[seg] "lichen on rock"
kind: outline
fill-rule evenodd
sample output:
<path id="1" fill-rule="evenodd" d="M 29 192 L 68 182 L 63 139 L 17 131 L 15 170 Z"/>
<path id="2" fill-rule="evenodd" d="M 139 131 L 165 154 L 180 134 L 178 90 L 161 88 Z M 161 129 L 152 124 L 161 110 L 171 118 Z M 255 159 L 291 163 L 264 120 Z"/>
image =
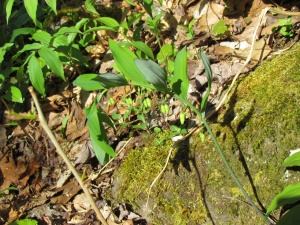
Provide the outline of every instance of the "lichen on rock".
<path id="1" fill-rule="evenodd" d="M 299 180 L 299 174 L 296 172 L 285 178 L 285 168 L 280 165 L 289 154 L 289 150 L 299 148 L 300 139 L 299 135 L 300 127 L 300 81 L 300 44 L 296 44 L 291 50 L 269 62 L 265 62 L 253 72 L 241 79 L 235 88 L 220 115 L 210 125 L 220 144 L 230 164 L 246 190 L 255 203 L 263 210 L 267 208 L 274 196 L 286 186 Z M 174 151 L 167 169 L 151 190 L 148 205 L 145 209 L 150 185 L 163 167 L 169 151 L 174 144 L 168 140 L 164 146 L 150 146 L 130 151 L 116 175 L 111 194 L 113 202 L 123 201 L 132 205 L 135 211 L 141 214 L 155 224 L 263 224 L 264 220 L 259 217 L 247 202 L 227 171 L 208 134 L 204 143 L 200 142 L 200 137 L 196 134 Z M 166 138 L 168 134 L 163 134 L 160 138 Z"/>

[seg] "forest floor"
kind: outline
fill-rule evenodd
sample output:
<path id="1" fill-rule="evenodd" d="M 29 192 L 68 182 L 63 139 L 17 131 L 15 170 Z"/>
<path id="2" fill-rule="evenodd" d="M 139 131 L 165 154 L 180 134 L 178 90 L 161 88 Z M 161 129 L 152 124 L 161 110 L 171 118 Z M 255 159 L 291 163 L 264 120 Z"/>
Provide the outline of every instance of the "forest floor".
<path id="1" fill-rule="evenodd" d="M 288 15 L 276 14 L 267 11 L 262 15 L 263 10 L 269 7 L 280 7 L 284 11 L 290 11 L 299 12 L 300 1 L 286 1 L 291 3 L 276 6 L 273 1 L 268 2 L 259 0 L 245 1 L 225 5 L 222 1 L 184 1 L 170 0 L 164 2 L 164 6 L 157 8 L 166 12 L 162 22 L 164 25 L 160 35 L 163 44 L 173 44 L 179 49 L 185 46 L 190 53 L 188 57 L 188 73 L 192 91 L 197 94 L 189 97 L 195 104 L 199 104 L 199 100 L 205 91 L 207 82 L 203 64 L 194 56 L 198 54 L 199 48 L 203 48 L 210 61 L 214 77 L 210 98 L 209 110 L 217 109 L 221 101 L 223 92 L 230 84 L 236 75 L 249 72 L 265 60 L 283 53 L 294 45 L 299 39 L 300 16 L 291 16 L 291 24 L 282 24 L 279 19 L 286 19 Z M 36 219 L 41 224 L 100 224 L 85 197 L 80 187 L 63 161 L 57 154 L 54 146 L 38 122 L 24 120 L 18 121 L 18 126 L 5 126 L 6 122 L 16 119 L 6 114 L 4 124 L 0 126 L 0 190 L 14 185 L 18 190 L 0 198 L 0 224 L 6 224 L 25 217 Z M 46 98 L 39 100 L 49 126 L 55 135 L 58 141 L 83 177 L 85 184 L 91 191 L 103 213 L 108 216 L 108 224 L 148 224 L 144 219 L 123 207 L 123 203 L 117 206 L 105 201 L 102 195 L 111 184 L 112 176 L 119 166 L 127 152 L 134 148 L 147 145 L 152 139 L 145 138 L 142 126 L 137 126 L 135 115 L 130 116 L 124 124 L 116 124 L 116 132 L 112 129 L 106 129 L 110 144 L 116 149 L 118 156 L 104 166 L 100 165 L 92 151 L 85 115 L 82 108 L 90 103 L 77 100 L 89 99 L 90 93 L 79 92 L 77 88 L 72 87 L 72 79 L 64 83 L 55 83 Z M 128 110 L 128 106 L 124 102 L 124 98 L 131 98 L 138 108 L 139 89 L 127 87 L 111 88 L 100 104 L 103 109 L 109 116 L 118 111 L 122 118 Z M 159 93 L 147 93 L 152 102 L 151 108 L 154 112 L 163 100 L 169 105 L 170 110 L 168 114 L 164 116 L 158 112 L 154 122 L 161 125 L 163 129 L 168 129 L 169 125 L 178 123 L 181 108 L 177 101 L 170 99 L 162 99 Z M 89 62 L 100 74 L 112 70 L 113 59 L 109 57 L 107 38 L 92 46 L 89 51 L 90 57 Z M 179 25 L 186 25 L 195 18 L 194 31 L 194 41 L 188 38 L 185 30 Z M 150 32 L 145 26 L 143 39 L 155 52 L 158 45 L 154 42 Z M 120 8 L 129 6 L 121 1 L 104 0 L 97 3 L 107 6 Z M 223 19 L 226 23 L 226 27 L 222 26 L 213 29 L 218 22 Z M 283 33 L 282 27 L 286 27 L 291 35 Z M 137 5 L 129 10 L 144 10 Z M 115 40 L 119 41 L 122 37 L 114 36 Z M 112 99 L 114 104 L 107 104 Z M 102 64 L 96 64 L 100 59 Z M 61 125 L 64 120 L 67 125 Z"/>

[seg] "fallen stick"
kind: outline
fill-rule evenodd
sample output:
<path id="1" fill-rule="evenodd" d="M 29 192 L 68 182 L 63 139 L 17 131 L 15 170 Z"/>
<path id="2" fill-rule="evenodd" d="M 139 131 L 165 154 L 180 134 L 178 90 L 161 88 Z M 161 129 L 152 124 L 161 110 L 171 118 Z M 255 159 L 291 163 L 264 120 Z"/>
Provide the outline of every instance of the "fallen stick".
<path id="1" fill-rule="evenodd" d="M 86 197 L 90 203 L 92 208 L 95 212 L 97 216 L 97 217 L 101 222 L 104 225 L 108 225 L 108 224 L 97 206 L 90 193 L 88 188 L 86 187 L 81 179 L 81 178 L 77 171 L 63 150 L 50 129 L 45 118 L 43 113 L 41 109 L 35 92 L 33 88 L 34 87 L 29 87 L 28 89 L 32 97 L 38 113 L 38 117 L 41 125 L 56 148 L 56 149 L 58 153 L 63 159 L 67 166 L 71 171 L 81 187 Z"/>

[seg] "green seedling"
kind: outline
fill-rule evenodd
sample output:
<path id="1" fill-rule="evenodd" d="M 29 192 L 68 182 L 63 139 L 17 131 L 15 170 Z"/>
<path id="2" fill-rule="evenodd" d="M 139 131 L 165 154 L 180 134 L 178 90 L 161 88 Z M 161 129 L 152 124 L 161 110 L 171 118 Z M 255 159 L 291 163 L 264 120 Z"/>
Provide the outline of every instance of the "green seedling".
<path id="1" fill-rule="evenodd" d="M 186 129 L 181 126 L 171 125 L 170 128 L 172 132 L 168 137 L 170 138 L 174 138 L 172 137 L 183 135 L 188 133 L 188 130 Z"/>
<path id="2" fill-rule="evenodd" d="M 274 27 L 272 29 L 273 32 L 279 31 L 279 33 L 285 37 L 293 37 L 295 34 L 295 30 L 293 29 L 293 25 L 291 16 L 288 16 L 290 17 L 279 19 L 277 20 L 278 24 L 282 26 Z"/>
<path id="3" fill-rule="evenodd" d="M 178 26 L 186 30 L 186 35 L 189 40 L 193 40 L 194 38 L 194 31 L 193 27 L 195 22 L 195 18 L 191 20 L 187 26 Z"/>
<path id="4" fill-rule="evenodd" d="M 227 25 L 225 20 L 220 20 L 214 27 L 212 31 L 212 33 L 214 37 L 214 38 L 219 39 L 223 39 L 229 36 L 230 34 L 230 32 L 228 28 L 228 25 Z"/>

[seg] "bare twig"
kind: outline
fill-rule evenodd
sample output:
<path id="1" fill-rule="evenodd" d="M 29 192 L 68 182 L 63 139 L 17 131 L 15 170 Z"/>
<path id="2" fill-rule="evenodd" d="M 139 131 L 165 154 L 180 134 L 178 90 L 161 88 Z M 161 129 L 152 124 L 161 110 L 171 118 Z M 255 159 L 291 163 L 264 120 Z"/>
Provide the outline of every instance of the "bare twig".
<path id="1" fill-rule="evenodd" d="M 84 184 L 80 176 L 63 150 L 50 129 L 48 125 L 41 109 L 35 92 L 33 88 L 34 87 L 29 87 L 28 89 L 32 97 L 38 112 L 38 117 L 41 125 L 49 137 L 56 148 L 57 151 L 69 168 L 78 182 L 84 192 L 84 193 L 86 197 L 90 203 L 96 214 L 98 219 L 100 220 L 103 225 L 108 225 L 108 224 L 97 206 L 90 193 L 89 190 Z"/>
<path id="2" fill-rule="evenodd" d="M 157 181 L 161 176 L 166 169 L 171 155 L 173 148 L 171 147 L 169 151 L 169 153 L 166 160 L 165 164 L 162 170 L 161 171 L 153 181 L 150 186 L 148 191 L 148 195 L 147 199 L 146 206 L 144 209 L 146 210 L 147 208 L 150 196 L 150 193 L 153 187 Z"/>
<path id="3" fill-rule="evenodd" d="M 251 48 L 248 56 L 242 67 L 239 70 L 234 77 L 234 78 L 231 84 L 223 97 L 216 108 L 215 111 L 217 111 L 222 107 L 228 96 L 228 95 L 232 89 L 236 81 L 239 76 L 243 71 L 246 66 L 249 62 L 252 56 L 253 51 L 256 38 L 256 35 L 258 31 L 263 19 L 270 8 L 267 8 L 263 9 L 260 15 L 257 26 L 256 27 L 255 31 L 252 38 Z"/>

